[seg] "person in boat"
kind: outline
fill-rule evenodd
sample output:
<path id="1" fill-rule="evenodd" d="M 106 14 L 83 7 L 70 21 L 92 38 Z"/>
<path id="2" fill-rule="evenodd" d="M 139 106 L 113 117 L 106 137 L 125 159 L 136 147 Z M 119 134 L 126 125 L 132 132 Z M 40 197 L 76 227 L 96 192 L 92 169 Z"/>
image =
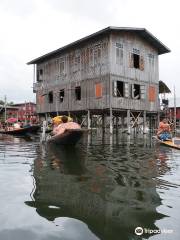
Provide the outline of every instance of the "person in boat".
<path id="1" fill-rule="evenodd" d="M 17 122 L 13 124 L 13 128 L 16 129 L 20 129 L 21 127 L 20 123 L 18 122 Z"/>
<path id="2" fill-rule="evenodd" d="M 58 126 L 62 123 L 61 116 L 57 116 L 52 119 L 53 130 L 52 134 L 53 132 L 53 135 L 56 135 L 58 131 Z"/>
<path id="3" fill-rule="evenodd" d="M 172 139 L 171 135 L 171 131 L 170 124 L 169 124 L 167 119 L 165 118 L 159 123 L 159 127 L 157 132 L 157 136 L 160 140 L 165 141 Z"/>
<path id="4" fill-rule="evenodd" d="M 57 130 L 56 132 L 56 136 L 57 135 L 63 134 L 66 130 L 73 129 L 81 129 L 81 127 L 78 123 L 74 122 L 66 116 L 62 116 L 61 119 L 62 123 L 60 124 L 59 125 L 56 130 Z"/>

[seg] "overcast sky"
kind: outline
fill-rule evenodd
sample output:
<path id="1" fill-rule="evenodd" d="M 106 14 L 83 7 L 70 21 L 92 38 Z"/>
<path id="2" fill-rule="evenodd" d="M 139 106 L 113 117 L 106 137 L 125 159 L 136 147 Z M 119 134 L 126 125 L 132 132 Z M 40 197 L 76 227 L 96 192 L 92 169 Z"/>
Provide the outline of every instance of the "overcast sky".
<path id="1" fill-rule="evenodd" d="M 166 82 L 172 91 L 175 84 L 176 88 L 176 95 L 180 97 L 180 60 L 180 0 L 91 0 L 19 0 L 0 0 L 0 99 L 3 99 L 6 93 L 8 101 L 15 101 L 17 102 L 35 100 L 35 96 L 32 92 L 33 74 L 33 66 L 26 65 L 27 62 L 46 53 L 56 49 L 76 40 L 108 26 L 129 27 L 143 27 L 147 29 L 168 47 L 171 49 L 171 53 L 161 55 L 159 59 L 160 71 L 160 79 Z"/>

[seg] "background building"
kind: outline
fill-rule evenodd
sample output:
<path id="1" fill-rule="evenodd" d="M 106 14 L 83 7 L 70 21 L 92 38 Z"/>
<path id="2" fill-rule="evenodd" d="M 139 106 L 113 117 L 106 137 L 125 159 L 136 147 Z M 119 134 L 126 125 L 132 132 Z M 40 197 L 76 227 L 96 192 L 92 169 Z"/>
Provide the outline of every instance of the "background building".
<path id="1" fill-rule="evenodd" d="M 32 102 L 27 102 L 23 103 L 13 104 L 13 107 L 17 107 L 15 108 L 18 109 L 16 115 L 19 120 L 23 121 L 28 120 L 26 121 L 31 121 L 31 119 L 37 115 L 36 112 L 36 104 Z"/>
<path id="2" fill-rule="evenodd" d="M 5 121 L 5 110 L 6 112 L 6 119 L 11 117 L 15 118 L 17 117 L 18 109 L 17 107 L 13 106 L 6 106 L 6 111 L 4 105 L 0 105 L 0 121 Z"/>

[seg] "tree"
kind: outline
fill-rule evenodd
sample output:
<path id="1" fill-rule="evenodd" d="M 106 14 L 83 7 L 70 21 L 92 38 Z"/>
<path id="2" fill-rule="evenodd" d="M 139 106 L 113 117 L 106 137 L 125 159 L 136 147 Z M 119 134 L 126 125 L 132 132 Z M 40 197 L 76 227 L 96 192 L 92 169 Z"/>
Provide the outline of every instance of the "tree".
<path id="1" fill-rule="evenodd" d="M 2 100 L 0 100 L 0 105 L 4 105 L 4 101 Z"/>

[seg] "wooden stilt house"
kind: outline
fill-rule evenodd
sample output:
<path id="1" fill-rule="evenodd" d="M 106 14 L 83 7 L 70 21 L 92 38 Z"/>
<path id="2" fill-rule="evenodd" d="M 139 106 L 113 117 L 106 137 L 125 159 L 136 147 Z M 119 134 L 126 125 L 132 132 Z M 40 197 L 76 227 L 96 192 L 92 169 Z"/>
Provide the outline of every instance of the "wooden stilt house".
<path id="1" fill-rule="evenodd" d="M 123 116 L 127 118 L 127 124 L 130 123 L 132 117 L 136 118 L 139 114 L 145 118 L 149 115 L 158 113 L 159 109 L 159 71 L 158 56 L 171 51 L 148 31 L 143 28 L 108 27 L 102 30 L 70 44 L 28 62 L 28 64 L 33 64 L 35 73 L 33 90 L 36 94 L 37 98 L 37 113 L 41 115 L 49 114 L 52 115 L 69 113 L 78 116 L 87 114 L 89 121 L 92 114 L 94 114 L 110 116 L 110 127 L 113 127 L 113 116 Z"/>

